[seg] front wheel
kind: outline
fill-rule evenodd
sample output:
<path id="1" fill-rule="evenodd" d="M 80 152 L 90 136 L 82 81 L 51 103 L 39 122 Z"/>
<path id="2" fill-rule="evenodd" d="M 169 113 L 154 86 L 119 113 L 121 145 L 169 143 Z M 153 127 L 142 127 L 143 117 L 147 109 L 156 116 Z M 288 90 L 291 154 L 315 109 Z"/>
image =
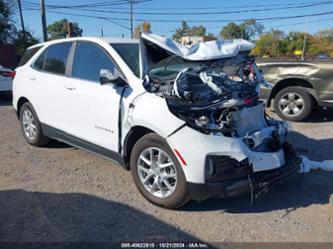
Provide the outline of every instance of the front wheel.
<path id="1" fill-rule="evenodd" d="M 274 99 L 274 109 L 279 116 L 283 119 L 293 121 L 300 121 L 308 117 L 312 110 L 313 106 L 313 102 L 311 97 L 309 93 L 301 87 L 288 87 L 278 92 Z"/>
<path id="2" fill-rule="evenodd" d="M 132 151 L 130 160 L 131 172 L 134 182 L 142 195 L 151 202 L 157 205 L 172 209 L 178 208 L 179 207 L 186 203 L 189 198 L 185 176 L 180 164 L 172 151 L 164 140 L 154 133 L 150 133 L 138 140 Z"/>

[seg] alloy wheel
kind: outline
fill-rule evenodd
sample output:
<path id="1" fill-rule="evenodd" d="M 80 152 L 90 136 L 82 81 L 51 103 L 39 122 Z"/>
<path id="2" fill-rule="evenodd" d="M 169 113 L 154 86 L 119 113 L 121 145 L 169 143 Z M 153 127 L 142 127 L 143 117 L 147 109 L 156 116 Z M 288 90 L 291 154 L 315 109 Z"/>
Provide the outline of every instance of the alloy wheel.
<path id="1" fill-rule="evenodd" d="M 27 110 L 24 110 L 22 118 L 23 129 L 26 136 L 29 140 L 33 140 L 36 138 L 37 134 L 37 129 L 35 119 L 32 113 L 29 109 L 25 109 Z"/>
<path id="2" fill-rule="evenodd" d="M 282 96 L 282 97 L 279 101 L 279 108 L 282 113 L 287 116 L 297 116 L 303 111 L 304 107 L 304 100 L 299 94 L 291 92 L 289 92 Z"/>
<path id="3" fill-rule="evenodd" d="M 159 148 L 155 147 L 149 147 L 142 151 L 138 159 L 137 164 L 137 169 L 140 181 L 147 191 L 156 197 L 161 198 L 165 198 L 171 195 L 175 191 L 177 183 L 177 174 L 175 165 L 170 156 L 166 152 Z"/>

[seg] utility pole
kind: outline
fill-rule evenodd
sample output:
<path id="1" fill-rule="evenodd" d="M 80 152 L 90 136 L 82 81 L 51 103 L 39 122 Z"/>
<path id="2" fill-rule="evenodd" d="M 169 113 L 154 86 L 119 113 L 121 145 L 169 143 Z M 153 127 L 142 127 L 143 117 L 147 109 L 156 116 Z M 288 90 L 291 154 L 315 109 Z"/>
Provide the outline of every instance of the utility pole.
<path id="1" fill-rule="evenodd" d="M 44 0 L 40 0 L 41 16 L 42 23 L 43 35 L 43 40 L 46 41 L 47 41 L 47 33 L 46 18 L 45 8 L 45 4 Z"/>
<path id="2" fill-rule="evenodd" d="M 68 38 L 72 37 L 76 37 L 76 35 L 74 31 L 73 24 L 71 22 L 67 21 L 67 28 L 68 32 L 67 30 L 68 35 L 67 36 Z"/>
<path id="3" fill-rule="evenodd" d="M 25 28 L 23 16 L 21 4 L 21 0 L 17 0 L 20 14 L 20 19 L 22 28 L 23 36 L 25 46 L 26 48 L 27 42 L 26 37 L 26 33 Z"/>
<path id="4" fill-rule="evenodd" d="M 128 0 L 130 4 L 130 26 L 131 38 L 133 38 L 133 0 Z"/>
<path id="5" fill-rule="evenodd" d="M 306 21 L 305 30 L 303 44 L 301 59 L 302 60 L 304 60 L 305 56 L 305 52 L 306 44 L 307 37 L 308 23 L 308 18 Z"/>

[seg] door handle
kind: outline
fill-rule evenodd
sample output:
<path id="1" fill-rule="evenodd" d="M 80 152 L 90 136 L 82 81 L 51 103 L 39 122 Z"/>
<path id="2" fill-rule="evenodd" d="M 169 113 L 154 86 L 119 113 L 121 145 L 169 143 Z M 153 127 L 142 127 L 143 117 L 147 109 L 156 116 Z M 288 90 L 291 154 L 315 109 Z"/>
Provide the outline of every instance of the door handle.
<path id="1" fill-rule="evenodd" d="M 30 80 L 36 80 L 36 77 L 32 75 L 30 76 Z"/>
<path id="2" fill-rule="evenodd" d="M 76 89 L 76 87 L 74 85 L 70 84 L 66 84 L 64 87 L 69 90 L 71 90 L 71 91 Z"/>

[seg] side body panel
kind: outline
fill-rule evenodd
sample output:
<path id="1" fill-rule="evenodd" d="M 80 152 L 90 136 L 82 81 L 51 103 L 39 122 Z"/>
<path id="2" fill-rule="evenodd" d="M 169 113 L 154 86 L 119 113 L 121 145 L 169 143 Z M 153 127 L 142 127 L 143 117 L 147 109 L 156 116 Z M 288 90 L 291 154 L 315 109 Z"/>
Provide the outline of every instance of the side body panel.
<path id="1" fill-rule="evenodd" d="M 333 72 L 333 61 L 320 61 L 308 62 L 257 62 L 258 66 L 263 70 L 265 77 L 267 81 L 274 85 L 282 80 L 287 79 L 302 79 L 308 82 L 313 86 L 314 90 L 315 97 L 321 102 L 333 102 L 333 80 L 332 76 Z"/>
<path id="2" fill-rule="evenodd" d="M 65 130 L 67 125 L 65 119 L 68 110 L 63 96 L 66 95 L 65 85 L 71 83 L 67 77 L 41 72 L 29 67 L 19 67 L 13 85 L 13 104 L 15 108 L 20 97 L 24 97 L 31 102 L 41 122 L 58 129 Z"/>
<path id="3" fill-rule="evenodd" d="M 124 124 L 125 132 L 134 126 L 142 126 L 150 129 L 155 132 L 162 137 L 165 138 L 185 123 L 183 120 L 181 120 L 171 113 L 167 105 L 166 101 L 162 98 L 151 93 L 145 92 L 134 99 L 129 108 L 127 113 L 124 118 Z M 126 110 L 126 106 L 124 109 Z"/>
<path id="4" fill-rule="evenodd" d="M 62 102 L 66 103 L 66 115 L 65 119 L 67 124 L 64 131 L 74 136 L 113 151 L 118 151 L 118 115 L 119 103 L 121 92 L 121 88 L 114 87 L 112 84 L 101 85 L 95 82 L 90 82 L 83 80 L 71 78 L 70 83 L 74 89 L 72 90 L 67 90 L 63 97 Z"/>

